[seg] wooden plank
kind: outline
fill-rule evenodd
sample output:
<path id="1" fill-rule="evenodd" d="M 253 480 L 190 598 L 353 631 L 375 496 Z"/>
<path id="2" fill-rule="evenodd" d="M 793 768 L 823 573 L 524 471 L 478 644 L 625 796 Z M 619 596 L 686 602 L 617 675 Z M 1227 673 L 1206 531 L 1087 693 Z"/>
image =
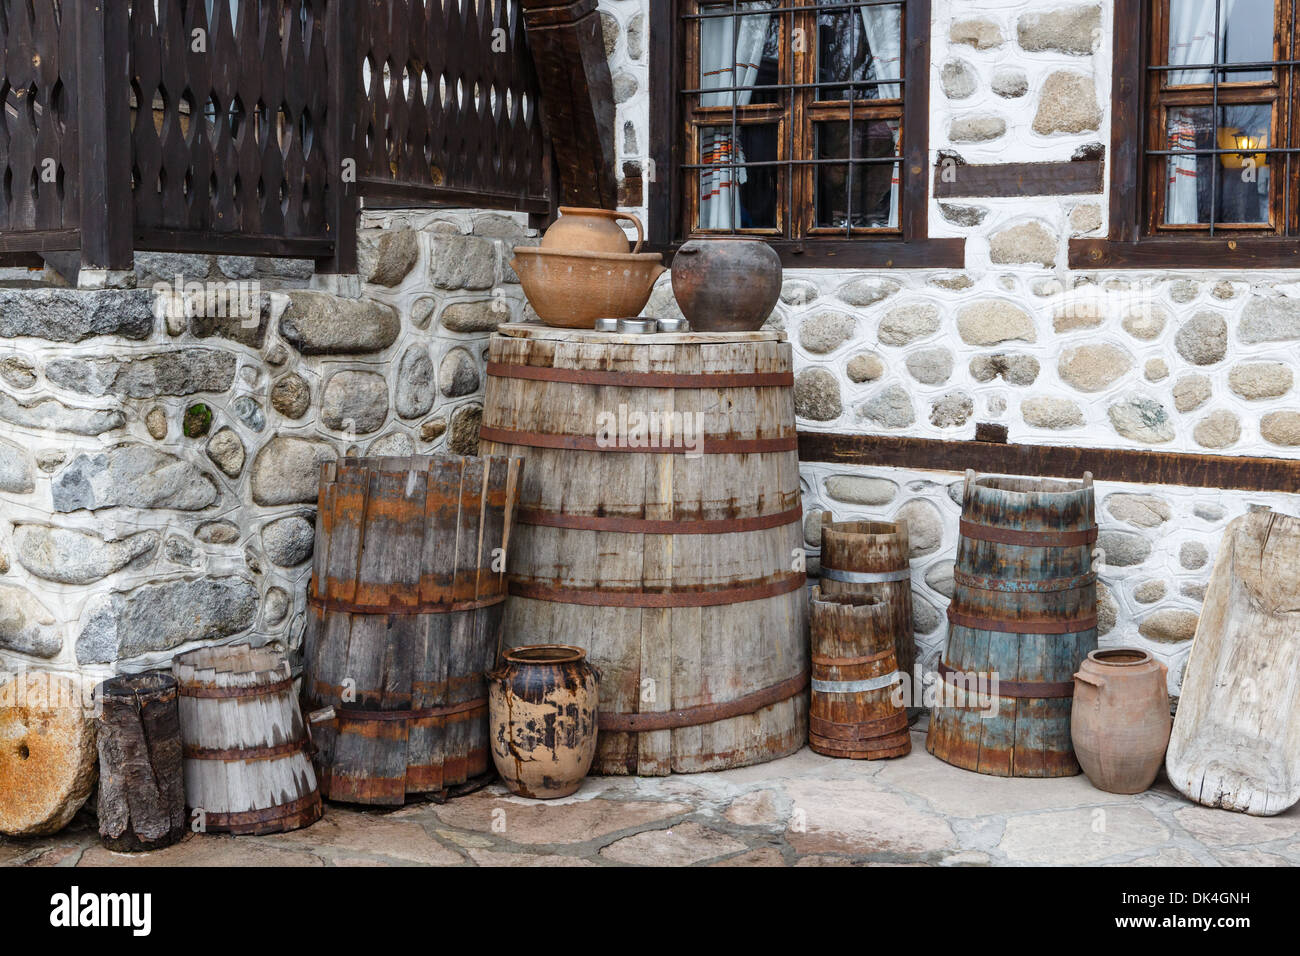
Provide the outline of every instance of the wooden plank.
<path id="1" fill-rule="evenodd" d="M 901 166 L 902 234 L 906 243 L 927 239 L 929 202 L 925 172 L 928 159 L 928 142 L 930 99 L 929 95 L 931 0 L 908 0 L 904 7 L 906 52 L 903 67 L 905 90 L 902 132 L 904 156 Z"/>
<path id="2" fill-rule="evenodd" d="M 82 267 L 122 271 L 134 269 L 131 239 L 131 141 L 121 132 L 130 128 L 129 104 L 125 94 L 129 84 L 127 11 L 126 4 L 78 4 L 76 17 L 80 59 L 77 98 L 77 118 L 80 149 L 81 227 Z"/>
<path id="3" fill-rule="evenodd" d="M 942 160 L 935 166 L 934 193 L 936 198 L 1052 196 L 1103 193 L 1104 184 L 1102 159 L 1069 161 L 992 164 L 957 164 L 949 176 Z"/>
<path id="4" fill-rule="evenodd" d="M 1069 267 L 1074 268 L 1094 269 L 1105 268 L 1141 268 L 1184 269 L 1210 267 L 1224 270 L 1261 268 L 1276 269 L 1293 268 L 1300 259 L 1300 239 L 1275 237 L 1211 238 L 1207 236 L 1145 240 L 1139 241 L 1113 241 L 1105 239 L 1074 239 L 1069 242 Z"/>
<path id="5" fill-rule="evenodd" d="M 1174 485 L 1187 487 L 1294 493 L 1300 485 L 1300 460 L 1289 458 L 1265 458 L 1118 448 L 1088 448 L 1067 446 L 993 443 L 886 436 L 803 432 L 799 437 L 800 461 L 961 472 L 970 469 L 983 473 L 1075 478 L 1090 470 L 1097 481 Z"/>

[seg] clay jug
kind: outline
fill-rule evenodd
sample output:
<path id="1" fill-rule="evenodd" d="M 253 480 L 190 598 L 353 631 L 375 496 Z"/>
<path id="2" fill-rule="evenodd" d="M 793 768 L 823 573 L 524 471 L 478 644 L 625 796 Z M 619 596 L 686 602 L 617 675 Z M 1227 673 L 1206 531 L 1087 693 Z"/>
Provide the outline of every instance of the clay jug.
<path id="1" fill-rule="evenodd" d="M 1071 726 L 1072 741 L 1078 762 L 1094 786 L 1108 792 L 1124 794 L 1142 793 L 1153 783 L 1164 760 L 1172 723 L 1167 690 L 1167 667 L 1145 651 L 1134 648 L 1114 648 L 1091 651 L 1076 674 Z"/>
<path id="2" fill-rule="evenodd" d="M 756 331 L 765 323 L 775 306 L 781 292 L 783 271 L 779 255 L 762 239 L 691 239 L 679 248 L 671 264 L 672 286 L 678 305 L 694 331 L 705 332 Z"/>
<path id="3" fill-rule="evenodd" d="M 596 752 L 599 675 L 581 648 L 564 645 L 533 645 L 505 651 L 502 665 L 487 674 L 491 746 L 495 765 L 507 788 L 517 795 L 541 800 L 567 796 L 577 791 L 590 768 Z"/>
<path id="4" fill-rule="evenodd" d="M 644 240 L 644 228 L 636 216 L 618 211 L 595 208 L 559 207 L 561 216 L 546 232 L 541 243 L 543 249 L 567 252 L 587 252 L 625 254 L 629 253 L 629 244 L 624 232 L 616 223 L 621 220 L 633 222 L 638 238 L 632 253 L 639 253 Z"/>

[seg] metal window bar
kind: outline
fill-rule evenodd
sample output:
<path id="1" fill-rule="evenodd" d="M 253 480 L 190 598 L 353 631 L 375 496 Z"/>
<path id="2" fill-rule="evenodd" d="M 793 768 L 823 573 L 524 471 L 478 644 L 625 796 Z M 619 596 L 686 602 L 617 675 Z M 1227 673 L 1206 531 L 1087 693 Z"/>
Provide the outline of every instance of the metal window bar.
<path id="1" fill-rule="evenodd" d="M 1218 163 L 1212 161 L 1211 165 L 1210 215 L 1209 234 L 1212 238 L 1215 234 L 1218 200 Z M 1213 103 L 1211 118 L 1211 127 L 1213 142 L 1218 143 L 1217 134 L 1219 119 L 1218 106 L 1219 72 L 1216 68 L 1211 71 Z M 1220 20 L 1221 0 L 1215 0 L 1215 49 L 1214 57 L 1217 62 L 1221 56 L 1222 42 Z"/>

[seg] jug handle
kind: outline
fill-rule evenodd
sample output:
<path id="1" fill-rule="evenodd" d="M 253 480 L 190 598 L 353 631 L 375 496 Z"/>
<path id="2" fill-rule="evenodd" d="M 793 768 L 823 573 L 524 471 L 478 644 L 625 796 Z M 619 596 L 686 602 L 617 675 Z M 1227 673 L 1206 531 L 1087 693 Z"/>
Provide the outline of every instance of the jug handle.
<path id="1" fill-rule="evenodd" d="M 1081 672 L 1076 672 L 1073 676 L 1076 680 L 1081 681 L 1098 689 L 1104 688 L 1106 679 L 1085 674 Z"/>
<path id="2" fill-rule="evenodd" d="M 635 227 L 637 235 L 637 240 L 631 254 L 639 254 L 644 242 L 644 228 L 642 223 L 636 215 L 615 210 L 596 209 L 589 212 L 617 221 L 630 221 Z"/>

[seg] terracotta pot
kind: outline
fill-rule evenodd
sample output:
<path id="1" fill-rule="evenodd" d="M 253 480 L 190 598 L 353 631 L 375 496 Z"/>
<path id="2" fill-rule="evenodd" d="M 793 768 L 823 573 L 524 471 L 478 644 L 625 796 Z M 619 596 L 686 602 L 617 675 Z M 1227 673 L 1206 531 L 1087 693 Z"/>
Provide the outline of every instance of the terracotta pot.
<path id="1" fill-rule="evenodd" d="M 754 239 L 729 239 L 692 239 L 679 248 L 672 262 L 672 285 L 678 304 L 694 331 L 753 331 L 759 329 L 769 317 L 780 296 L 783 272 L 779 256 L 766 242 Z"/>
<path id="2" fill-rule="evenodd" d="M 639 253 L 644 240 L 644 230 L 641 222 L 636 216 L 613 210 L 573 207 L 559 207 L 561 216 L 546 232 L 541 243 L 542 248 L 566 252 L 584 251 L 611 254 L 628 254 L 629 243 L 624 232 L 616 223 L 621 220 L 633 222 L 637 233 L 637 242 L 631 253 Z"/>
<path id="3" fill-rule="evenodd" d="M 589 770 L 596 752 L 599 673 L 587 661 L 584 649 L 565 645 L 534 645 L 505 651 L 502 665 L 487 674 L 492 752 L 497 770 L 512 793 L 529 798 L 548 799 L 570 795 L 578 789 Z"/>
<path id="4" fill-rule="evenodd" d="M 645 307 L 656 280 L 665 271 L 660 254 L 607 254 L 588 252 L 565 252 L 535 247 L 518 247 L 511 263 L 533 308 L 546 325 L 564 328 L 593 329 L 597 318 L 635 316 Z"/>
<path id="5" fill-rule="evenodd" d="M 1144 792 L 1153 783 L 1164 759 L 1172 725 L 1167 690 L 1167 667 L 1142 650 L 1133 648 L 1115 648 L 1091 651 L 1076 674 L 1071 729 L 1077 760 L 1093 785 L 1107 792 L 1128 794 Z"/>

